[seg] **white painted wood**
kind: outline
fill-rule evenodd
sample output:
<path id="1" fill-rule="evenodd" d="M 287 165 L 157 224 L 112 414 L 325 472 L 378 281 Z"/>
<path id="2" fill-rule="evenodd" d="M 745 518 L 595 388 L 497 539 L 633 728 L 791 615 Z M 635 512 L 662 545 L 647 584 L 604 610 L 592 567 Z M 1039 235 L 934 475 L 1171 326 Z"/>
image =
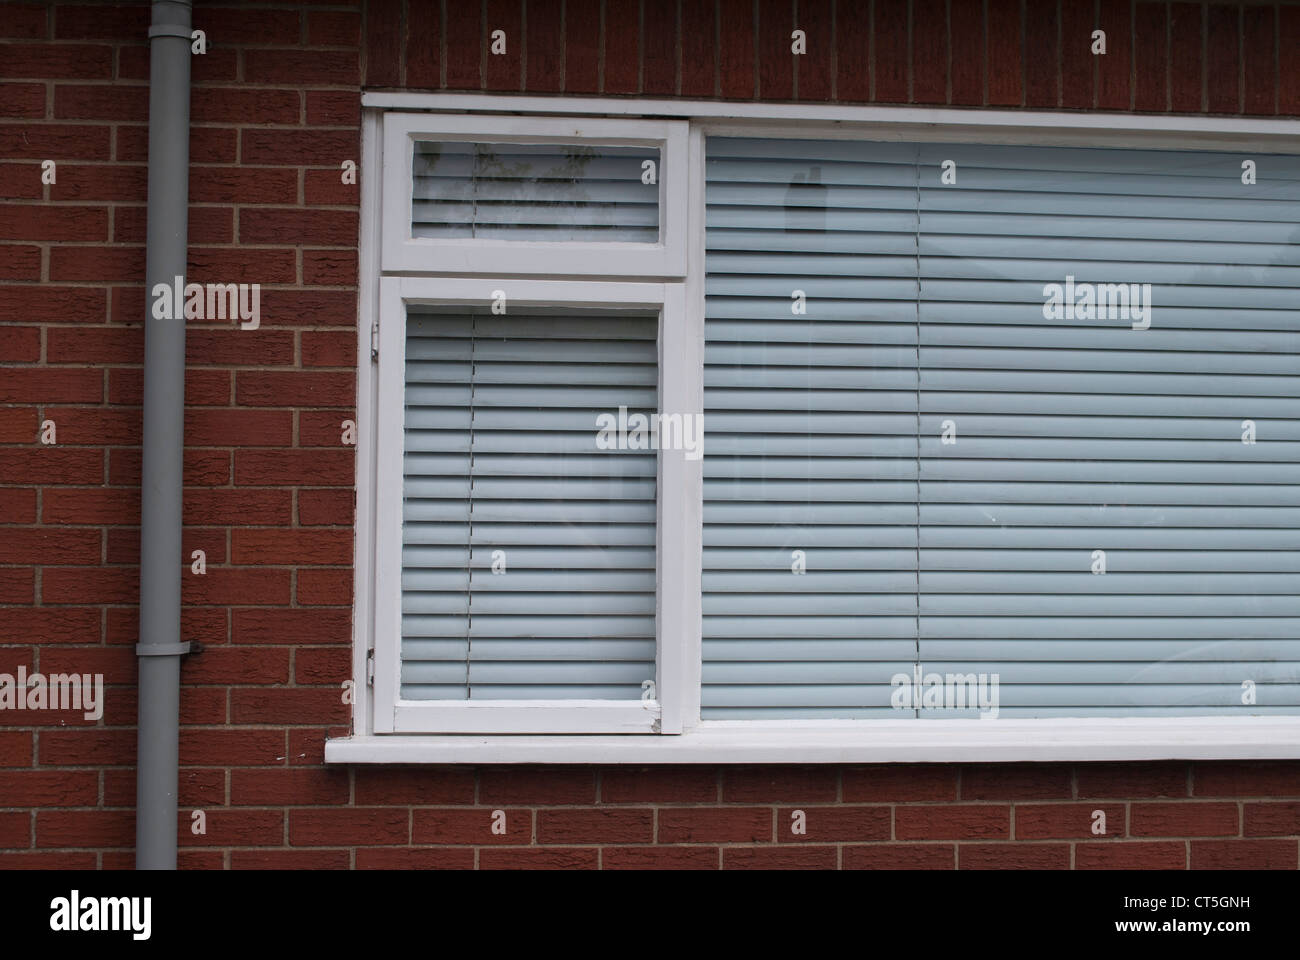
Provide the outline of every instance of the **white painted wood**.
<path id="1" fill-rule="evenodd" d="M 562 276 L 568 274 L 638 277 L 681 278 L 685 274 L 686 192 L 674 186 L 678 179 L 686 180 L 688 125 L 682 122 L 573 118 L 435 116 L 428 114 L 388 113 L 384 119 L 383 208 L 383 269 L 387 272 L 412 272 L 469 275 L 490 273 L 499 276 Z M 654 147 L 659 150 L 660 234 L 659 243 L 495 240 L 455 238 L 437 239 L 411 237 L 412 157 L 415 140 L 575 143 Z"/>
<path id="2" fill-rule="evenodd" d="M 440 701 L 408 701 L 399 701 L 394 730 L 399 733 L 425 733 L 432 729 L 453 734 L 462 733 L 537 734 L 592 733 L 643 734 L 652 732 L 661 712 L 657 701 L 568 700 L 564 701 L 516 700 Z"/>
<path id="3" fill-rule="evenodd" d="M 1109 718 L 1033 720 L 888 720 L 864 722 L 705 722 L 696 730 L 681 736 L 493 737 L 357 737 L 326 741 L 326 763 L 629 763 L 633 764 L 738 763 L 935 763 L 1038 761 L 1070 762 L 1185 759 L 1300 759 L 1300 718 L 1250 718 L 1179 718 L 1151 719 Z"/>
<path id="4" fill-rule="evenodd" d="M 647 117 L 735 123 L 777 123 L 786 133 L 745 132 L 755 136 L 834 136 L 834 129 L 853 125 L 870 128 L 873 135 L 892 126 L 908 128 L 901 138 L 944 139 L 944 131 L 967 129 L 973 139 L 999 143 L 1003 134 L 1022 129 L 1031 137 L 1023 142 L 1048 143 L 1039 137 L 1051 135 L 1087 138 L 1065 141 L 1085 145 L 1136 145 L 1169 136 L 1171 145 L 1200 149 L 1214 146 L 1245 150 L 1257 145 L 1284 152 L 1300 152 L 1300 126 L 1294 120 L 1106 113 L 1081 113 L 876 105 L 872 106 L 708 101 L 675 99 L 527 96 L 509 94 L 413 93 L 363 93 L 362 106 L 397 110 L 460 114 L 523 113 L 534 115 L 586 115 L 590 117 Z M 861 128 L 849 135 L 862 136 Z"/>
<path id="5" fill-rule="evenodd" d="M 380 197 L 379 178 L 373 174 L 381 169 L 381 117 L 376 110 L 363 111 L 360 189 L 360 227 L 358 293 L 356 428 L 357 432 L 354 467 L 356 489 L 354 539 L 354 572 L 352 632 L 353 643 L 352 670 L 353 693 L 352 724 L 354 733 L 365 734 L 373 732 L 371 691 L 367 681 L 367 658 L 374 634 L 374 584 L 375 465 L 376 413 L 378 409 L 375 368 L 370 359 L 371 330 L 378 317 L 379 270 L 378 207 Z"/>

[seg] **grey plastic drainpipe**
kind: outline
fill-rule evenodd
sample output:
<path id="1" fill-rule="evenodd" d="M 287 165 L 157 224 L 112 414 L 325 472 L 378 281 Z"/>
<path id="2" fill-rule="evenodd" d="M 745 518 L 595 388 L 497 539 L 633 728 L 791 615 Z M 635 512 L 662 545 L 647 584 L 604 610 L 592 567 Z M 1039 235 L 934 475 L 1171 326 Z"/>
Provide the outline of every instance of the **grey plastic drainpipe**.
<path id="1" fill-rule="evenodd" d="M 177 856 L 179 687 L 180 657 L 189 650 L 180 633 L 182 555 L 181 528 L 185 360 L 184 313 L 175 319 L 153 319 L 151 308 L 156 283 L 174 288 L 175 278 L 185 276 L 187 266 L 191 25 L 191 0 L 154 0 L 152 7 L 149 128 L 145 346 L 143 401 L 143 453 L 141 494 L 140 619 L 139 645 L 136 854 L 136 869 L 175 869 Z"/>

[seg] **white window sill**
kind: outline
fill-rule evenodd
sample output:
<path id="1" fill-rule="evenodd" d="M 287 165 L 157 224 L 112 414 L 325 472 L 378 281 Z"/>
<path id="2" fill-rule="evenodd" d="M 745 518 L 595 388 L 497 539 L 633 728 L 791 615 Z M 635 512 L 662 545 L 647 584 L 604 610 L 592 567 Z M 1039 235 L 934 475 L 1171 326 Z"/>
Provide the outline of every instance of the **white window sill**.
<path id="1" fill-rule="evenodd" d="M 707 722 L 683 735 L 364 735 L 327 740 L 326 763 L 453 764 L 525 763 L 676 764 L 703 763 L 838 763 L 1066 761 L 1093 761 L 1293 759 L 1300 758 L 1300 717 L 1256 717 L 1228 718 L 1101 718 L 1089 719 L 909 720 L 826 722 Z"/>

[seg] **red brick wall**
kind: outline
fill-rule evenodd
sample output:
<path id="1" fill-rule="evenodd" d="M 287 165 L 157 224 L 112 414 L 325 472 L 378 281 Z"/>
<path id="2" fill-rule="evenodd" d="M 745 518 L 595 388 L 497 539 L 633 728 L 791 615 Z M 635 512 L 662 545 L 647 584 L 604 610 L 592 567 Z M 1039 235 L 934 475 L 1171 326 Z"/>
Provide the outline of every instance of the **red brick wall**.
<path id="1" fill-rule="evenodd" d="M 184 661 L 179 834 L 183 867 L 306 866 L 999 866 L 1296 867 L 1300 833 L 1300 763 L 833 768 L 324 768 L 323 741 L 350 724 L 338 687 L 349 676 L 353 453 L 339 443 L 339 422 L 353 415 L 358 215 L 356 187 L 339 183 L 339 163 L 359 157 L 359 88 L 373 87 L 1234 113 L 1300 115 L 1300 5 L 920 0 L 664 3 L 649 0 L 488 0 L 483 4 L 377 0 L 366 3 L 199 3 L 194 19 L 213 46 L 194 61 L 189 280 L 263 285 L 261 329 L 191 321 L 188 336 L 185 551 L 206 550 L 207 576 L 185 575 L 185 635 L 206 647 Z M 0 866 L 132 866 L 138 505 L 148 89 L 147 4 L 16 3 L 0 12 L 0 671 L 103 672 L 110 686 L 104 718 L 0 711 Z M 508 54 L 489 56 L 484 36 L 506 29 Z M 1107 57 L 1087 53 L 1095 25 L 1108 31 Z M 789 56 L 789 31 L 808 31 L 808 55 Z M 1093 809 L 1107 812 L 1108 838 L 1090 835 Z M 805 811 L 807 835 L 790 835 L 790 812 Z M 57 184 L 41 185 L 41 161 L 57 161 Z M 207 834 L 190 833 L 190 812 L 206 812 Z M 489 832 L 494 809 L 506 810 L 506 835 Z M 57 444 L 39 442 L 42 421 L 56 422 Z"/>

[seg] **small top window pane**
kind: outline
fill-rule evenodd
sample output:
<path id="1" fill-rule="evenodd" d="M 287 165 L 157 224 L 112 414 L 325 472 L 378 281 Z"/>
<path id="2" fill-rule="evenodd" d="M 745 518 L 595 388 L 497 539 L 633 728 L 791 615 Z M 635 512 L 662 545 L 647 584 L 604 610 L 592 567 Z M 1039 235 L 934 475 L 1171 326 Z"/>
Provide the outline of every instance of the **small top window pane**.
<path id="1" fill-rule="evenodd" d="M 415 141 L 413 159 L 412 238 L 471 238 L 496 240 L 605 242 L 610 241 L 653 243 L 659 241 L 659 149 L 649 146 Z"/>

